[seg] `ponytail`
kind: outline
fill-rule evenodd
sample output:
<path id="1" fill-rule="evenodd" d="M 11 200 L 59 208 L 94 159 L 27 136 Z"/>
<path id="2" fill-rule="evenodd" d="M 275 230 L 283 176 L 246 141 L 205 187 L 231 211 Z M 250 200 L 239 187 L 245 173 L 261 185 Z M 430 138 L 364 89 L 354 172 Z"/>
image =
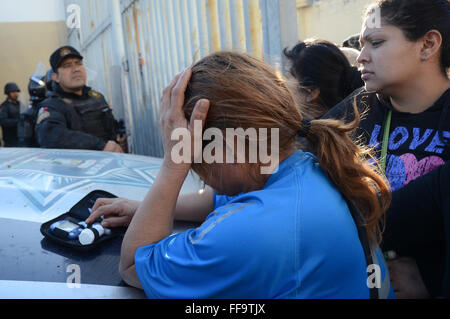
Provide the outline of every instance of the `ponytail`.
<path id="1" fill-rule="evenodd" d="M 390 204 L 391 196 L 387 182 L 377 170 L 374 164 L 370 164 L 370 159 L 374 160 L 370 149 L 357 144 L 351 139 L 349 134 L 357 127 L 360 121 L 360 115 L 354 102 L 355 121 L 347 124 L 340 120 L 325 119 L 311 120 L 307 135 L 303 133 L 309 143 L 311 150 L 316 156 L 323 170 L 340 191 L 344 197 L 352 201 L 358 208 L 370 239 L 379 243 L 381 239 L 381 230 L 379 221 Z"/>

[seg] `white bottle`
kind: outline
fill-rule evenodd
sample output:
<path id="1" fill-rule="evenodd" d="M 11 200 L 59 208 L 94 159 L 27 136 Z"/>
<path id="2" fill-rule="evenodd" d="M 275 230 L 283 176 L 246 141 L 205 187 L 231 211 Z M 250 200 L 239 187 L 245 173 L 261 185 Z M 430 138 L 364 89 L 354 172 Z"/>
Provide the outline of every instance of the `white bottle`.
<path id="1" fill-rule="evenodd" d="M 100 223 L 95 223 L 90 227 L 83 230 L 82 230 L 79 236 L 79 242 L 83 245 L 89 245 L 102 236 L 106 233 L 107 235 L 111 232 L 109 231 L 111 230 L 103 228 Z"/>

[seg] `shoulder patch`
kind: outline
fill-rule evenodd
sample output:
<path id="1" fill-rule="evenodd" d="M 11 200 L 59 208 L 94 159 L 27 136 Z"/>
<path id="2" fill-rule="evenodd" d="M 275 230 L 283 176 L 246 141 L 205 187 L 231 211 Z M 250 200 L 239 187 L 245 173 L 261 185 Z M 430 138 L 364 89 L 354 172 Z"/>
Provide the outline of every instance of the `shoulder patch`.
<path id="1" fill-rule="evenodd" d="M 100 93 L 93 90 L 90 90 L 88 93 L 88 95 L 92 97 L 97 98 L 97 99 L 101 97 L 101 94 Z"/>
<path id="2" fill-rule="evenodd" d="M 50 117 L 50 114 L 47 107 L 43 107 L 41 108 L 40 108 L 38 113 L 37 118 L 36 124 L 40 124 L 43 121 L 49 117 Z"/>

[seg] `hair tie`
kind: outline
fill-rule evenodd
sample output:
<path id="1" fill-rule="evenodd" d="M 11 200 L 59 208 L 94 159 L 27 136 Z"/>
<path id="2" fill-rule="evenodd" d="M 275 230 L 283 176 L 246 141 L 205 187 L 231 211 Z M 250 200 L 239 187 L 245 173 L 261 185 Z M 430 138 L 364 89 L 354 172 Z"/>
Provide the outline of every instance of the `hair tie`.
<path id="1" fill-rule="evenodd" d="M 300 130 L 299 128 L 298 135 L 301 137 L 307 137 L 309 134 L 310 129 L 311 125 L 311 120 L 305 119 L 303 119 L 301 125 Z"/>

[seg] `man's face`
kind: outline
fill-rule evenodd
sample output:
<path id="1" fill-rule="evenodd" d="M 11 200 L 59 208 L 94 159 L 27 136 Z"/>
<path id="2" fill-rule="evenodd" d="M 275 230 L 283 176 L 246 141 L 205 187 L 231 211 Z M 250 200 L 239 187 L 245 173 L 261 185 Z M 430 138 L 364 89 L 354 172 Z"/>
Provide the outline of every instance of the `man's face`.
<path id="1" fill-rule="evenodd" d="M 76 57 L 70 58 L 70 57 L 62 61 L 62 62 L 58 68 L 58 73 L 54 73 L 51 78 L 60 85 L 63 90 L 68 91 L 77 91 L 81 89 L 85 86 L 87 78 L 86 70 L 81 59 Z"/>
<path id="2" fill-rule="evenodd" d="M 8 93 L 8 98 L 13 101 L 16 102 L 19 98 L 19 94 L 21 94 L 17 91 L 12 92 Z"/>

